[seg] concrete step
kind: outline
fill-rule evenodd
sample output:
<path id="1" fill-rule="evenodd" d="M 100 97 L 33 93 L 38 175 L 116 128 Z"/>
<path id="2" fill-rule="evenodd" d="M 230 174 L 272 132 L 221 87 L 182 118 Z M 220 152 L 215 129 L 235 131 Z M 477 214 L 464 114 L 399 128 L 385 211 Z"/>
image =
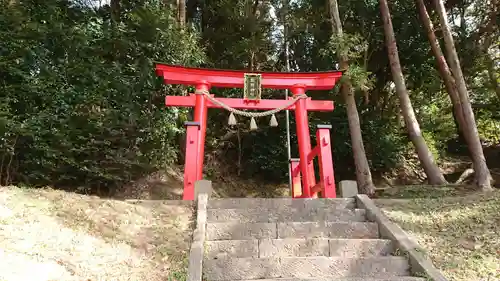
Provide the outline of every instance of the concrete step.
<path id="1" fill-rule="evenodd" d="M 218 223 L 207 223 L 206 236 L 206 241 L 219 240 L 241 240 L 291 238 L 335 238 L 358 239 L 366 239 L 379 238 L 378 224 L 370 222 L 290 222 L 268 223 L 250 223 L 228 222 L 220 222 Z"/>
<path id="2" fill-rule="evenodd" d="M 322 198 L 314 199 L 310 198 L 306 199 L 278 198 L 230 198 L 228 199 L 210 199 L 208 203 L 208 209 L 237 209 L 260 208 L 279 208 L 283 207 L 306 208 L 319 208 L 328 207 L 332 208 L 335 207 L 339 209 L 351 208 L 355 208 L 356 204 L 354 198 L 342 198 L 328 199 Z"/>
<path id="3" fill-rule="evenodd" d="M 321 208 L 307 208 L 303 209 L 292 207 L 285 207 L 287 208 L 272 209 L 260 208 L 238 209 L 207 209 L 207 222 L 228 222 L 232 221 L 247 222 L 287 222 L 291 221 L 296 222 L 319 221 L 366 221 L 365 210 L 363 209 L 352 209 Z"/>
<path id="4" fill-rule="evenodd" d="M 406 258 L 397 256 L 386 256 L 384 257 L 367 257 L 363 258 L 357 257 L 350 258 L 340 257 L 309 257 L 255 258 L 229 258 L 208 260 L 204 261 L 204 268 L 203 273 L 207 280 L 215 281 L 218 280 L 241 280 L 246 279 L 285 278 L 310 278 L 314 277 L 321 278 L 364 277 L 377 278 L 384 277 L 409 276 L 409 264 Z"/>
<path id="5" fill-rule="evenodd" d="M 378 223 L 368 222 L 285 222 L 283 223 L 278 223 L 277 226 L 278 238 L 335 238 L 358 239 L 362 239 L 379 238 Z"/>
<path id="6" fill-rule="evenodd" d="M 208 241 L 205 246 L 206 252 L 205 259 L 211 259 L 228 257 L 241 258 L 245 258 L 286 257 L 298 257 L 321 256 L 343 257 L 362 256 L 382 256 L 389 255 L 393 249 L 392 244 L 390 240 L 376 239 L 331 239 L 314 238 L 310 239 L 274 239 L 252 240 L 234 240 Z"/>
<path id="7" fill-rule="evenodd" d="M 238 258 L 259 258 L 259 240 L 255 239 L 253 240 L 231 240 L 209 241 L 205 241 L 205 254 L 204 259 L 213 259 L 229 257 Z"/>
<path id="8" fill-rule="evenodd" d="M 399 276 L 397 277 L 390 277 L 374 278 L 364 277 L 330 278 L 285 278 L 265 279 L 242 280 L 240 281 L 428 281 L 424 278 L 409 276 Z"/>
<path id="9" fill-rule="evenodd" d="M 394 248 L 393 244 L 391 240 L 383 239 L 330 239 L 329 242 L 330 256 L 335 257 L 335 256 L 354 257 L 377 256 L 385 256 L 389 255 L 394 252 Z"/>

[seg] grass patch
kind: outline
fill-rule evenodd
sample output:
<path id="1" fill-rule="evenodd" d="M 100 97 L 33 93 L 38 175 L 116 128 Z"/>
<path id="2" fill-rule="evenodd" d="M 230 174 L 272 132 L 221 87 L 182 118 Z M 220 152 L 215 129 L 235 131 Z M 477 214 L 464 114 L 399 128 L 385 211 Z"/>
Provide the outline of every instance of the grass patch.
<path id="1" fill-rule="evenodd" d="M 0 281 L 43 280 L 131 280 L 135 281 L 148 280 L 185 280 L 187 260 L 194 219 L 192 205 L 180 205 L 132 203 L 47 189 L 34 190 L 11 187 L 0 187 L 0 264 Z"/>
<path id="2" fill-rule="evenodd" d="M 376 204 L 381 207 L 385 214 L 409 233 L 416 238 L 420 245 L 425 249 L 429 256 L 450 281 L 500 281 L 500 191 L 484 194 L 464 194 L 458 197 L 441 197 L 429 195 L 430 191 L 426 189 L 427 198 L 409 199 L 375 199 Z M 455 191 L 449 191 L 445 193 L 454 195 Z M 408 197 L 407 193 L 400 197 Z"/>

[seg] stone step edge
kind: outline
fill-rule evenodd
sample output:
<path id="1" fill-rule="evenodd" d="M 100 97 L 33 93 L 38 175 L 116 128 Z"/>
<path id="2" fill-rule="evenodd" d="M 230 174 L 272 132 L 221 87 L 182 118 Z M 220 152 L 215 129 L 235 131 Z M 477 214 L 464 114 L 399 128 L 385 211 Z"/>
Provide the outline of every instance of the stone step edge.
<path id="1" fill-rule="evenodd" d="M 400 276 L 396 277 L 391 277 L 383 278 L 371 277 L 373 278 L 368 277 L 334 278 L 323 278 L 325 277 L 317 278 L 285 278 L 263 279 L 256 279 L 236 280 L 239 281 L 428 281 L 424 278 L 411 276 Z M 235 279 L 230 281 L 236 281 Z"/>
<path id="2" fill-rule="evenodd" d="M 366 238 L 376 239 L 380 237 L 379 233 L 378 224 L 373 222 L 342 222 L 336 221 L 332 222 L 324 221 L 315 221 L 311 222 L 247 222 L 243 223 L 235 222 L 213 222 L 207 223 L 207 241 L 234 240 L 271 239 L 300 238 L 344 238 L 348 239 L 359 238 L 365 239 Z M 245 233 L 234 234 L 234 229 L 239 227 L 243 228 Z M 330 234 L 340 227 L 341 231 L 337 234 L 332 235 Z M 226 239 L 220 236 L 238 237 Z M 328 235 L 323 235 L 326 230 Z M 319 231 L 316 235 L 314 231 Z M 311 229 L 313 233 L 311 236 Z"/>
<path id="3" fill-rule="evenodd" d="M 397 277 L 378 278 L 376 277 L 356 277 L 334 278 L 326 278 L 322 277 L 318 278 L 285 278 L 263 279 L 256 279 L 236 280 L 239 281 L 427 281 L 426 279 L 421 277 L 407 276 L 399 276 Z M 236 281 L 235 279 L 230 281 Z"/>
<path id="4" fill-rule="evenodd" d="M 378 238 L 333 238 L 323 237 L 313 238 L 315 237 L 307 238 L 302 238 L 291 237 L 287 238 L 273 238 L 251 239 L 234 239 L 212 240 L 207 240 L 204 242 L 209 243 L 213 242 L 216 243 L 220 242 L 239 241 L 252 241 L 273 240 L 295 241 L 320 240 L 324 240 L 328 241 L 332 240 L 337 241 L 372 241 L 374 242 L 379 241 L 383 241 L 392 242 L 392 241 L 388 239 Z"/>
<path id="5" fill-rule="evenodd" d="M 211 209 L 207 210 L 207 222 L 272 222 L 308 222 L 316 216 L 322 221 L 335 222 L 366 222 L 366 210 L 362 209 L 316 209 L 317 212 L 313 213 L 303 209 L 293 210 L 266 209 L 256 208 L 249 209 Z"/>
<path id="6" fill-rule="evenodd" d="M 385 239 L 358 239 L 326 238 L 294 238 L 275 239 L 271 239 L 233 240 L 205 241 L 205 254 L 204 259 L 208 260 L 223 257 L 246 258 L 288 257 L 302 257 L 313 256 L 336 257 L 364 257 L 387 256 L 394 254 L 394 246 L 391 240 Z"/>
<path id="7" fill-rule="evenodd" d="M 294 211 L 301 212 L 299 211 L 316 212 L 322 212 L 320 211 L 329 212 L 365 212 L 366 210 L 362 208 L 335 208 L 327 206 L 317 207 L 311 208 L 313 207 L 296 207 L 292 206 L 274 207 L 266 207 L 253 206 L 246 208 L 233 208 L 235 207 L 227 208 L 208 208 L 207 211 L 216 212 L 232 211 L 235 212 L 244 212 L 248 211 L 255 212 L 273 212 Z"/>
<path id="8" fill-rule="evenodd" d="M 205 261 L 204 273 L 208 280 L 233 280 L 287 278 L 292 279 L 299 278 L 308 278 L 314 276 L 321 277 L 321 279 L 338 278 L 364 277 L 371 278 L 375 277 L 378 278 L 402 276 L 408 276 L 410 267 L 407 258 L 396 256 L 383 256 L 379 257 L 344 257 L 340 258 L 332 257 L 302 257 L 258 258 L 224 258 Z"/>
<path id="9" fill-rule="evenodd" d="M 253 206 L 258 206 L 260 207 L 267 206 L 271 208 L 280 207 L 291 207 L 304 208 L 333 207 L 335 206 L 340 209 L 347 208 L 347 209 L 356 207 L 356 202 L 354 198 L 305 198 L 295 199 L 287 197 L 285 198 L 214 198 L 209 200 L 207 208 L 210 209 L 226 209 L 235 208 L 244 209 L 248 207 L 248 205 Z"/>
<path id="10" fill-rule="evenodd" d="M 309 206 L 305 205 L 280 205 L 276 206 L 264 205 L 253 204 L 250 206 L 243 207 L 237 206 L 230 206 L 222 208 L 219 207 L 215 208 L 207 208 L 208 211 L 215 210 L 248 210 L 250 209 L 257 210 L 261 209 L 262 210 L 279 211 L 288 209 L 299 210 L 323 210 L 327 211 L 329 210 L 333 211 L 362 209 L 354 205 L 347 207 L 332 205 Z"/>
<path id="11" fill-rule="evenodd" d="M 400 261 L 408 261 L 407 257 L 401 256 L 392 255 L 390 256 L 381 256 L 359 257 L 329 257 L 321 256 L 299 257 L 277 257 L 255 258 L 241 258 L 225 257 L 217 259 L 219 261 L 231 260 L 232 261 L 246 261 L 248 262 L 260 260 L 278 260 L 276 261 L 285 260 L 324 260 L 328 261 L 345 260 L 377 260 Z"/>

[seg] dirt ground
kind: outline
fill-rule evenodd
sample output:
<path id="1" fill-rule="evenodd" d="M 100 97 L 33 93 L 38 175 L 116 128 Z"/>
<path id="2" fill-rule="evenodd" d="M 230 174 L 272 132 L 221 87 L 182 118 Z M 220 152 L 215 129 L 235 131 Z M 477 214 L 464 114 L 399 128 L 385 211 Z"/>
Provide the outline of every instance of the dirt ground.
<path id="1" fill-rule="evenodd" d="M 163 200 L 181 200 L 183 189 L 183 168 L 174 166 L 162 171 L 153 173 L 129 184 L 120 191 L 112 197 L 123 199 Z M 262 183 L 256 180 L 242 180 L 234 176 L 225 175 L 224 177 L 220 176 L 211 177 L 213 188 L 212 197 L 216 198 L 241 197 L 246 197 L 251 198 L 255 197 L 266 198 L 289 196 L 289 189 L 287 183 L 279 185 Z"/>
<path id="2" fill-rule="evenodd" d="M 133 281 L 150 280 L 185 280 L 185 273 L 193 223 L 193 206 L 174 202 L 157 203 L 143 202 L 133 203 L 116 200 L 109 200 L 50 189 L 22 189 L 14 187 L 0 187 L 0 266 L 0 281 L 66 281 L 129 280 Z"/>

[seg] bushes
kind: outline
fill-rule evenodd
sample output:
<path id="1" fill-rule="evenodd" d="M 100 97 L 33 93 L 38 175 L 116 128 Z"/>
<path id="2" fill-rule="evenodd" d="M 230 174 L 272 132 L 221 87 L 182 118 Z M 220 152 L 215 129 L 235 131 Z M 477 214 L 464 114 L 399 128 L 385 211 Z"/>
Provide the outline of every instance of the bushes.
<path id="1" fill-rule="evenodd" d="M 39 5 L 39 9 L 30 9 L 31 5 L 13 6 L 0 12 L 0 73 L 2 77 L 2 103 L 0 107 L 0 136 L 1 184 L 21 181 L 36 185 L 41 184 L 100 186 L 120 184 L 150 169 L 175 160 L 177 152 L 174 148 L 174 142 L 179 131 L 175 125 L 179 109 L 165 109 L 162 101 L 166 90 L 172 93 L 173 89 L 162 86 L 162 81 L 154 74 L 154 60 L 183 64 L 197 64 L 203 59 L 195 34 L 181 32 L 175 28 L 168 14 L 153 6 L 138 7 L 130 12 L 128 17 L 116 29 L 112 28 L 109 20 L 99 16 L 99 12 L 85 7 L 71 7 L 68 1 L 49 2 L 45 5 Z M 49 21 L 46 13 L 51 13 Z"/>

